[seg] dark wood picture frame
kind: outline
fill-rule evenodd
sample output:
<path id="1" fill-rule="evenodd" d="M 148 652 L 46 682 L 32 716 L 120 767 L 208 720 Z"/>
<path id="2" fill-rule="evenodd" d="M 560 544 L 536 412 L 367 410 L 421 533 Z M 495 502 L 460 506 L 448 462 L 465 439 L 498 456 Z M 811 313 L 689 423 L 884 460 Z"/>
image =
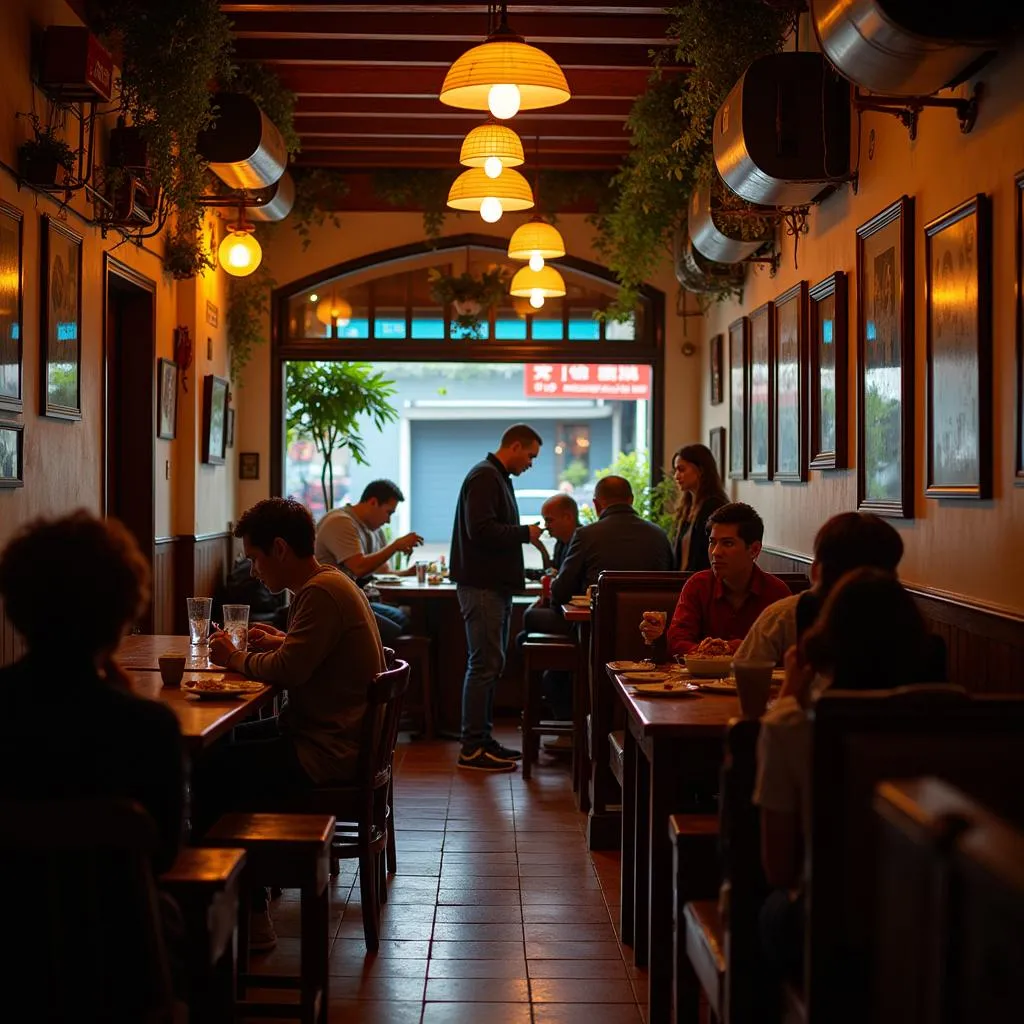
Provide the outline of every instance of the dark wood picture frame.
<path id="1" fill-rule="evenodd" d="M 1015 486 L 1024 486 L 1024 169 L 1015 176 L 1015 265 L 1016 333 L 1016 451 L 1014 480 Z"/>
<path id="2" fill-rule="evenodd" d="M 23 214 L 20 209 L 0 200 L 0 412 L 20 413 L 24 410 L 24 319 Z"/>
<path id="3" fill-rule="evenodd" d="M 992 497 L 992 273 L 991 204 L 988 195 L 979 193 L 925 225 L 926 338 L 927 344 L 926 401 L 926 497 L 984 499 Z"/>
<path id="4" fill-rule="evenodd" d="M 16 488 L 24 485 L 24 424 L 7 421 L 0 421 L 0 488 Z"/>
<path id="5" fill-rule="evenodd" d="M 260 452 L 239 452 L 238 473 L 239 480 L 259 480 L 260 472 Z"/>
<path id="6" fill-rule="evenodd" d="M 234 444 L 235 416 L 235 409 L 230 406 L 226 409 L 226 438 L 225 447 L 233 450 Z"/>
<path id="7" fill-rule="evenodd" d="M 772 381 L 772 394 L 774 410 L 773 479 L 784 482 L 806 482 L 808 477 L 807 456 L 807 418 L 806 414 L 808 362 L 807 323 L 808 293 L 807 281 L 800 281 L 774 300 L 774 345 Z"/>
<path id="8" fill-rule="evenodd" d="M 914 200 L 905 194 L 857 229 L 857 396 L 858 402 L 857 449 L 858 509 L 885 516 L 908 518 L 914 517 L 914 346 Z M 870 398 L 872 409 L 865 407 Z"/>
<path id="9" fill-rule="evenodd" d="M 725 479 L 725 470 L 727 466 L 726 459 L 726 427 L 716 427 L 709 430 L 709 448 L 715 460 L 719 471 L 719 475 L 721 479 Z"/>
<path id="10" fill-rule="evenodd" d="M 749 410 L 746 376 L 749 324 L 746 317 L 740 317 L 728 326 L 730 369 L 730 410 L 729 431 L 732 441 L 729 452 L 728 475 L 730 479 L 745 479 L 747 475 L 746 443 L 748 414 Z"/>
<path id="11" fill-rule="evenodd" d="M 206 375 L 204 379 L 203 402 L 202 463 L 216 465 L 223 465 L 225 461 L 225 453 L 229 380 L 213 375 Z"/>
<path id="12" fill-rule="evenodd" d="M 178 378 L 178 367 L 176 362 L 159 357 L 157 381 L 158 392 L 157 415 L 157 435 L 159 439 L 172 440 L 176 437 L 176 425 Z"/>
<path id="13" fill-rule="evenodd" d="M 775 417 L 773 380 L 774 376 L 775 332 L 774 302 L 768 301 L 749 313 L 749 327 L 747 373 L 748 412 L 747 455 L 748 478 L 754 480 L 769 480 L 773 479 Z"/>
<path id="14" fill-rule="evenodd" d="M 717 405 L 723 403 L 723 337 L 720 333 L 711 338 L 709 345 L 710 361 L 710 404 Z"/>
<path id="15" fill-rule="evenodd" d="M 845 272 L 837 271 L 809 289 L 810 421 L 809 449 L 811 469 L 825 470 L 842 469 L 848 467 L 848 280 Z"/>
<path id="16" fill-rule="evenodd" d="M 40 346 L 42 356 L 40 413 L 45 416 L 69 420 L 81 420 L 81 323 L 83 238 L 65 223 L 43 214 L 41 231 Z M 61 381 L 59 377 L 69 365 L 74 367 L 67 380 Z"/>

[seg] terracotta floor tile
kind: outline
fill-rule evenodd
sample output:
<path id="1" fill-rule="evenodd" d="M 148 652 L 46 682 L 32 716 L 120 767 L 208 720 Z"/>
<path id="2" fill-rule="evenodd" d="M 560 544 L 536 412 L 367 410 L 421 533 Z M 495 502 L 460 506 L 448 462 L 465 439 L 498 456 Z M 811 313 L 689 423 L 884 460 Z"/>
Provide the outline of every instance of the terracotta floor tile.
<path id="1" fill-rule="evenodd" d="M 526 943 L 526 954 L 528 959 L 622 959 L 619 945 L 614 941 L 528 941 Z"/>
<path id="2" fill-rule="evenodd" d="M 513 922 L 434 922 L 432 938 L 436 941 L 523 941 L 523 925 L 518 921 Z"/>
<path id="3" fill-rule="evenodd" d="M 427 978 L 527 978 L 527 965 L 524 958 L 516 959 L 509 958 L 497 960 L 430 959 L 427 974 Z"/>
<path id="4" fill-rule="evenodd" d="M 601 903 L 596 905 L 569 906 L 561 905 L 524 905 L 522 909 L 522 916 L 524 921 L 536 923 L 546 922 L 563 923 L 610 923 L 609 913 L 607 907 Z"/>
<path id="5" fill-rule="evenodd" d="M 610 919 L 603 922 L 531 922 L 523 925 L 526 941 L 615 941 L 615 936 Z M 410 938 L 420 937 L 411 935 Z"/>
<path id="6" fill-rule="evenodd" d="M 417 940 L 426 940 L 432 937 L 433 922 L 429 920 L 405 920 L 399 913 L 392 917 L 381 921 L 380 930 L 381 938 L 388 939 Z M 363 939 L 362 914 L 352 914 L 345 917 L 336 933 L 336 939 Z"/>
<path id="7" fill-rule="evenodd" d="M 531 1024 L 531 1006 L 526 1003 L 490 1003 L 470 1002 L 462 1003 L 426 1003 L 423 1008 L 422 1024 L 480 1024 L 484 1020 L 489 1024 Z"/>
<path id="8" fill-rule="evenodd" d="M 596 889 L 576 888 L 532 888 L 522 887 L 520 891 L 523 906 L 532 905 L 559 905 L 597 907 L 603 907 L 607 905 L 601 891 Z"/>
<path id="9" fill-rule="evenodd" d="M 512 889 L 481 889 L 443 888 L 438 891 L 437 901 L 438 905 L 483 905 L 487 906 L 510 905 L 520 907 L 520 894 L 518 890 Z"/>
<path id="10" fill-rule="evenodd" d="M 520 877 L 514 872 L 499 874 L 466 874 L 457 869 L 453 869 L 440 876 L 440 885 L 446 889 L 459 888 L 482 890 L 520 890 Z"/>
<path id="11" fill-rule="evenodd" d="M 518 958 L 523 956 L 523 942 L 510 940 L 502 941 L 443 941 L 433 940 L 430 946 L 430 955 L 432 959 L 487 959 Z"/>
<path id="12" fill-rule="evenodd" d="M 377 1024 L 420 1024 L 423 1003 L 417 1001 L 399 1002 L 381 1001 L 329 999 L 328 1018 L 329 1024 L 363 1024 L 367 1021 L 373 1021 Z"/>
<path id="13" fill-rule="evenodd" d="M 328 966 L 328 972 L 331 977 L 349 977 L 370 979 L 383 976 L 426 979 L 429 960 L 425 959 L 362 956 L 357 958 L 342 953 L 337 955 L 331 954 Z"/>
<path id="14" fill-rule="evenodd" d="M 428 978 L 426 985 L 426 1002 L 479 1002 L 528 1003 L 530 999 L 529 984 L 525 978 L 520 979 L 504 978 L 500 979 L 462 978 Z"/>
<path id="15" fill-rule="evenodd" d="M 590 978 L 592 979 L 531 979 L 531 997 L 534 1003 L 623 1003 L 635 1005 L 636 1000 L 632 986 L 628 980 L 606 980 Z"/>
<path id="16" fill-rule="evenodd" d="M 527 961 L 527 969 L 531 979 L 587 979 L 628 980 L 628 973 L 625 963 L 620 961 L 604 960 L 540 959 Z"/>
<path id="17" fill-rule="evenodd" d="M 519 923 L 522 917 L 522 913 L 518 904 L 505 905 L 461 906 L 440 905 L 435 908 L 434 919 L 435 923 L 446 922 L 484 923 L 492 922 L 501 923 Z"/>
<path id="18" fill-rule="evenodd" d="M 418 977 L 407 977 L 383 974 L 367 978 L 352 976 L 336 976 L 331 978 L 329 984 L 329 1001 L 356 999 L 362 1000 L 411 1001 L 422 1002 L 425 988 L 425 979 Z"/>
<path id="19" fill-rule="evenodd" d="M 643 1020 L 636 1005 L 622 1004 L 576 1004 L 540 1003 L 533 1006 L 533 1024 L 642 1024 Z"/>
<path id="20" fill-rule="evenodd" d="M 389 957 L 422 959 L 429 955 L 429 942 L 425 940 L 383 939 L 375 956 L 381 958 Z M 335 940 L 332 952 L 332 957 L 360 960 L 368 956 L 364 942 L 360 939 L 343 938 Z"/>

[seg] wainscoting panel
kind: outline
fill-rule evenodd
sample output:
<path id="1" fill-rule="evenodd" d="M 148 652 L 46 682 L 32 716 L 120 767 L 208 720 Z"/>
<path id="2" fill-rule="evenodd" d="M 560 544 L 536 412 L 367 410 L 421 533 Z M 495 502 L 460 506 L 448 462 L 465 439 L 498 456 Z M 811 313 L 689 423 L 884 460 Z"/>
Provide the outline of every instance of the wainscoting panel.
<path id="1" fill-rule="evenodd" d="M 167 537 L 155 539 L 152 567 L 152 632 L 158 634 L 170 634 L 175 632 L 174 626 L 175 570 L 175 556 L 179 538 Z M 146 632 L 146 626 L 142 625 L 142 629 Z"/>
<path id="2" fill-rule="evenodd" d="M 1024 693 L 1024 616 L 974 602 L 967 598 L 921 586 L 908 585 L 930 629 L 944 639 L 947 651 L 948 681 L 976 693 Z M 810 571 L 811 557 L 800 553 L 765 547 L 759 560 L 760 566 L 768 572 Z"/>
<path id="3" fill-rule="evenodd" d="M 227 532 L 197 536 L 187 535 L 158 539 L 155 545 L 154 568 L 154 632 L 180 635 L 188 632 L 186 598 L 192 596 L 214 596 L 226 576 L 231 547 L 231 536 Z"/>
<path id="4" fill-rule="evenodd" d="M 0 666 L 12 663 L 20 658 L 24 652 L 24 644 L 20 636 L 10 622 L 5 613 L 3 601 L 0 599 Z"/>

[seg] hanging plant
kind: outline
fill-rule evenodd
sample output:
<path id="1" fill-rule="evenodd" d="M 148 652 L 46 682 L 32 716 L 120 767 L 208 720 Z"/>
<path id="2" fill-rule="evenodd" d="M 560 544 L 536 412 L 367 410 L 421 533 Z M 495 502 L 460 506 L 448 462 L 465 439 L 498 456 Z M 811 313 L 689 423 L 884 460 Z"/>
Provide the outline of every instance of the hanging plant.
<path id="1" fill-rule="evenodd" d="M 202 232 L 184 230 L 179 227 L 168 236 L 166 243 L 164 259 L 164 270 L 177 280 L 184 280 L 192 278 L 208 269 L 214 269 L 214 264 L 203 242 Z"/>
<path id="2" fill-rule="evenodd" d="M 254 273 L 244 278 L 236 278 L 231 281 L 227 318 L 227 333 L 230 356 L 230 380 L 241 388 L 241 374 L 251 360 L 255 347 L 267 340 L 266 326 L 270 308 L 271 291 L 277 285 L 264 262 Z"/>
<path id="3" fill-rule="evenodd" d="M 21 143 L 18 148 L 19 173 L 29 183 L 41 185 L 52 185 L 57 183 L 58 172 L 62 167 L 68 177 L 74 170 L 77 157 L 76 153 L 64 139 L 57 135 L 55 126 L 43 123 L 35 113 L 19 114 L 18 117 L 24 117 L 30 121 L 33 132 L 33 138 Z"/>
<path id="4" fill-rule="evenodd" d="M 426 239 L 432 243 L 440 239 L 448 209 L 447 197 L 456 174 L 449 171 L 415 170 L 387 170 L 375 173 L 372 180 L 373 190 L 378 197 L 391 205 L 405 207 L 411 206 L 423 210 L 423 226 Z"/>
<path id="5" fill-rule="evenodd" d="M 496 267 L 477 276 L 466 271 L 458 276 L 443 273 L 436 268 L 429 268 L 428 273 L 432 299 L 440 305 L 452 308 L 456 315 L 452 321 L 476 340 L 481 338 L 483 325 L 491 308 L 500 304 L 506 296 L 509 278 L 506 270 L 501 267 Z"/>

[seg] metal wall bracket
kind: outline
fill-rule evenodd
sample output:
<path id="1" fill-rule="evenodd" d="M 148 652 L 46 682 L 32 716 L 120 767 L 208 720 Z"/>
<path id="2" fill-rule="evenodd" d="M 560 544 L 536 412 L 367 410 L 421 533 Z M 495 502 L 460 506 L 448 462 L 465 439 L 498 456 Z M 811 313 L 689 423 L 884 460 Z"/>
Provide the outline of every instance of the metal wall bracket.
<path id="1" fill-rule="evenodd" d="M 953 109 L 957 117 L 963 134 L 971 133 L 976 121 L 979 101 L 983 93 L 982 83 L 976 82 L 969 98 L 941 98 L 933 96 L 909 97 L 862 93 L 856 88 L 853 98 L 854 107 L 858 112 L 869 111 L 886 113 L 897 118 L 907 130 L 911 141 L 916 139 L 920 112 L 926 107 L 944 107 Z"/>

